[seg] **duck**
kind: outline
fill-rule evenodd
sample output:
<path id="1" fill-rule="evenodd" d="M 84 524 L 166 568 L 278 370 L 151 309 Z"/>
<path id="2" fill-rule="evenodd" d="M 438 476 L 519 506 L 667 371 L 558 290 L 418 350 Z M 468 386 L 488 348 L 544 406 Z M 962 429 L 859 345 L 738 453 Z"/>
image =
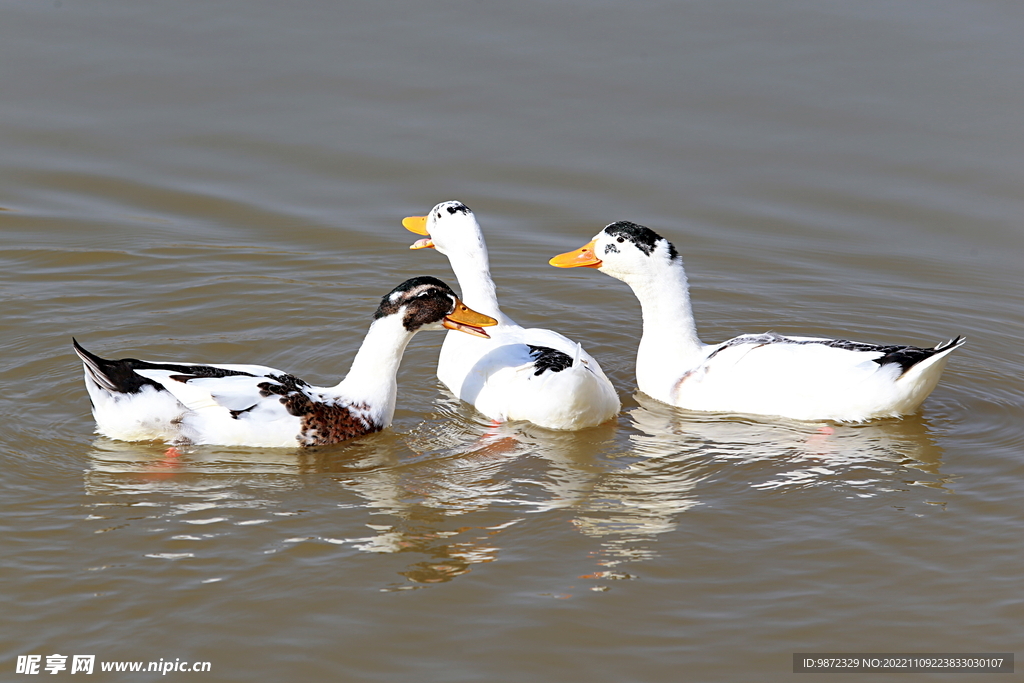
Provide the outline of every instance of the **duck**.
<path id="1" fill-rule="evenodd" d="M 296 376 L 268 366 L 244 364 L 199 364 L 188 362 L 152 362 L 135 359 L 107 360 L 87 350 L 73 337 L 74 349 L 84 365 L 86 385 L 99 434 L 122 441 L 161 440 L 172 445 L 209 445 L 263 447 L 306 447 L 332 444 L 385 429 L 392 423 L 396 402 L 398 368 L 407 345 L 419 330 L 446 330 L 486 339 L 485 327 L 495 326 L 497 321 L 467 307 L 447 284 L 431 276 L 409 278 L 383 297 L 346 377 L 334 387 L 316 387 Z"/>
<path id="2" fill-rule="evenodd" d="M 627 221 L 611 222 L 583 247 L 553 257 L 548 263 L 559 268 L 587 267 L 596 269 L 629 285 L 641 304 L 643 327 L 636 359 L 636 378 L 639 391 L 659 401 L 692 411 L 735 413 L 788 418 L 805 421 L 863 422 L 875 419 L 901 417 L 915 412 L 934 389 L 951 353 L 967 341 L 961 335 L 928 349 L 909 345 L 884 345 L 837 339 L 783 335 L 773 332 L 746 334 L 715 344 L 704 344 L 698 339 L 682 257 L 672 243 L 649 228 Z"/>
<path id="3" fill-rule="evenodd" d="M 487 247 L 475 214 L 461 201 L 445 201 L 434 206 L 427 215 L 406 217 L 402 223 L 411 232 L 425 236 L 411 245 L 411 249 L 431 248 L 448 257 L 467 305 L 497 320 L 487 339 L 447 334 L 439 355 L 437 378 L 455 395 L 495 422 L 525 421 L 550 430 L 578 430 L 602 424 L 614 418 L 621 411 L 618 394 L 597 361 L 576 342 L 550 329 L 521 327 L 503 313 L 498 304 L 496 287 L 490 273 Z"/>

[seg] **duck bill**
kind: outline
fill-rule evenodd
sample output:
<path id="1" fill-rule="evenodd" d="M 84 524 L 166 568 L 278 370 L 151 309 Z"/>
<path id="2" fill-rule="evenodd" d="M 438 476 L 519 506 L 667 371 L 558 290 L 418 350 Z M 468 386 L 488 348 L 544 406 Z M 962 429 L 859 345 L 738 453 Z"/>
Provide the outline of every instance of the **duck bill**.
<path id="1" fill-rule="evenodd" d="M 426 228 L 427 220 L 427 216 L 411 216 L 403 219 L 402 224 L 408 231 L 421 235 L 428 236 L 429 234 Z"/>
<path id="2" fill-rule="evenodd" d="M 549 260 L 549 264 L 556 267 L 565 268 L 584 267 L 599 268 L 604 264 L 596 255 L 594 251 L 595 245 L 595 240 L 576 250 L 557 255 Z"/>
<path id="3" fill-rule="evenodd" d="M 454 310 L 445 317 L 442 323 L 445 328 L 462 332 L 478 337 L 489 338 L 489 335 L 481 328 L 497 325 L 497 320 L 491 317 L 475 311 L 457 299 Z"/>
<path id="4" fill-rule="evenodd" d="M 429 238 L 429 234 L 426 228 L 427 216 L 411 216 L 403 219 L 402 224 L 409 231 L 419 235 L 427 236 L 426 239 L 417 240 L 409 249 L 434 248 L 434 244 Z"/>

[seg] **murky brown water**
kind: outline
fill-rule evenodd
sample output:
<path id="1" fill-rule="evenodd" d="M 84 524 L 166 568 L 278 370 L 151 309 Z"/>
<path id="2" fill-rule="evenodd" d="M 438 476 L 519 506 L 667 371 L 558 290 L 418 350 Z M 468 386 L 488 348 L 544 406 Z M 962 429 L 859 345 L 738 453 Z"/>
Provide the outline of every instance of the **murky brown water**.
<path id="1" fill-rule="evenodd" d="M 0 227 L 3 543 L 2 678 L 13 678 L 18 655 L 95 654 L 98 660 L 210 661 L 204 680 L 637 681 L 784 680 L 797 651 L 1007 652 L 1022 643 L 1022 465 L 1024 94 L 1023 19 L 1015 2 L 940 2 L 927 5 L 734 2 L 674 5 L 407 3 L 342 7 L 332 3 L 91 3 L 8 3 L 0 29 Z M 504 310 L 523 324 L 550 326 L 584 342 L 618 387 L 625 407 L 617 423 L 570 435 L 487 423 L 441 390 L 433 375 L 441 334 L 418 335 L 404 361 L 394 429 L 343 446 L 304 451 L 197 448 L 171 459 L 160 444 L 123 444 L 95 437 L 71 335 L 102 355 L 269 364 L 324 383 L 343 375 L 381 294 L 411 275 L 432 274 L 455 283 L 441 255 L 410 251 L 401 218 L 456 197 L 473 207 L 482 221 Z M 673 239 L 686 259 L 702 339 L 769 330 L 927 345 L 961 333 L 969 338 L 919 416 L 820 433 L 816 425 L 685 414 L 636 396 L 633 370 L 640 311 L 626 286 L 600 274 L 557 271 L 545 263 L 619 218 L 643 223 Z"/>

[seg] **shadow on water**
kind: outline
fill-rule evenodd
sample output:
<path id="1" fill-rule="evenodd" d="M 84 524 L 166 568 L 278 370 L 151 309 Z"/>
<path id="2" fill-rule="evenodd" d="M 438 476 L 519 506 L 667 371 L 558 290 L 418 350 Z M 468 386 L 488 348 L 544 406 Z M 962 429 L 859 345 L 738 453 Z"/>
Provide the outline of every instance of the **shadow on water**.
<path id="1" fill-rule="evenodd" d="M 908 467 L 928 475 L 938 475 L 942 454 L 925 420 L 919 416 L 857 424 L 820 423 L 793 421 L 780 418 L 768 420 L 749 416 L 693 413 L 676 409 L 637 393 L 634 398 L 640 406 L 627 412 L 635 433 L 629 436 L 635 453 L 657 457 L 684 449 L 710 462 L 747 467 L 768 462 L 772 467 L 766 472 L 790 465 L 798 469 L 786 470 L 780 479 L 751 484 L 756 488 L 770 488 L 812 486 L 833 484 L 847 476 L 850 470 L 865 466 L 884 469 L 894 466 Z"/>
<path id="2" fill-rule="evenodd" d="M 403 433 L 393 429 L 339 446 L 311 449 L 231 449 L 208 447 L 173 449 L 164 445 L 121 443 L 102 438 L 94 442 L 84 482 L 88 494 L 105 497 L 96 514 L 118 505 L 152 507 L 156 516 L 176 517 L 202 510 L 206 516 L 191 523 L 229 519 L 240 510 L 281 510 L 287 492 L 302 489 L 305 500 L 322 488 L 324 496 L 336 497 L 335 511 L 319 523 L 325 529 L 348 529 L 343 538 L 327 537 L 310 521 L 309 536 L 368 554 L 411 554 L 399 580 L 383 590 L 401 590 L 450 581 L 481 564 L 492 562 L 514 543 L 545 543 L 544 519 L 568 522 L 578 531 L 584 553 L 595 561 L 599 570 L 582 578 L 630 578 L 615 566 L 659 557 L 658 538 L 677 529 L 684 512 L 710 502 L 720 508 L 754 496 L 800 495 L 815 490 L 834 497 L 869 499 L 907 491 L 912 484 L 949 491 L 940 473 L 941 453 L 924 419 L 917 417 L 858 425 L 817 424 L 686 413 L 636 394 L 636 405 L 606 425 L 578 432 L 553 432 L 522 424 L 493 425 L 448 394 L 434 401 L 435 412 Z M 264 520 L 235 521 L 235 535 Z"/>

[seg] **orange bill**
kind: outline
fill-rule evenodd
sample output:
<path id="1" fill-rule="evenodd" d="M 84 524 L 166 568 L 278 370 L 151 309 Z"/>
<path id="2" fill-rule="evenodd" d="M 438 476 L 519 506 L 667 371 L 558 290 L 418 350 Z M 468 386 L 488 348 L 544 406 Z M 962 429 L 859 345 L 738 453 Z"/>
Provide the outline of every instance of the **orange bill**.
<path id="1" fill-rule="evenodd" d="M 445 328 L 460 331 L 478 337 L 489 338 L 488 334 L 481 328 L 497 325 L 497 320 L 489 316 L 477 312 L 467 306 L 456 298 L 456 304 L 454 310 L 445 317 L 442 324 Z"/>
<path id="2" fill-rule="evenodd" d="M 595 243 L 593 239 L 591 242 L 576 250 L 557 255 L 549 260 L 550 265 L 563 268 L 582 267 L 600 268 L 603 263 L 596 255 L 594 251 Z"/>
<path id="3" fill-rule="evenodd" d="M 411 249 L 434 248 L 434 244 L 429 237 L 429 234 L 426 229 L 427 216 L 411 216 L 403 219 L 402 224 L 408 230 L 416 234 L 428 236 L 426 238 L 418 240 L 409 247 Z"/>
<path id="4" fill-rule="evenodd" d="M 402 224 L 407 230 L 420 235 L 429 235 L 426 229 L 427 216 L 411 216 L 403 219 Z"/>

